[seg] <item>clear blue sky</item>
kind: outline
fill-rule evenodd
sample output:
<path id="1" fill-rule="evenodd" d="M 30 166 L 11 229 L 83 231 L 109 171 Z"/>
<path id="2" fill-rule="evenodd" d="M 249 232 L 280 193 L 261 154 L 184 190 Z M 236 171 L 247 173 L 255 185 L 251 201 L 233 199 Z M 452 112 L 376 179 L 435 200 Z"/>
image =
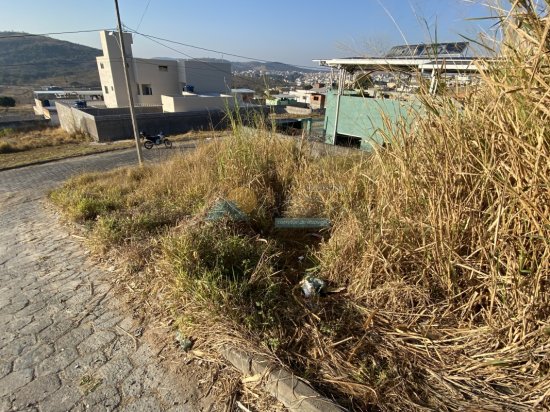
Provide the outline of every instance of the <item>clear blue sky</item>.
<path id="1" fill-rule="evenodd" d="M 489 11 L 477 0 L 281 0 L 268 2 L 261 0 L 215 0 L 211 1 L 183 0 L 119 0 L 123 23 L 134 30 L 144 16 L 138 30 L 143 33 L 204 47 L 257 58 L 309 66 L 315 65 L 311 60 L 317 58 L 329 58 L 370 54 L 404 42 L 403 35 L 409 43 L 429 41 L 436 31 L 438 41 L 461 41 L 459 34 L 473 36 L 490 24 L 466 19 L 490 15 Z M 72 0 L 38 1 L 32 0 L 3 1 L 0 17 L 0 31 L 10 30 L 42 33 L 107 28 L 114 28 L 116 24 L 113 0 L 78 1 Z M 135 37 L 134 42 L 134 55 L 142 57 L 182 56 L 143 37 Z M 58 35 L 54 37 L 100 48 L 98 33 Z M 171 46 L 194 57 L 223 57 L 233 60 L 244 60 L 175 45 Z"/>

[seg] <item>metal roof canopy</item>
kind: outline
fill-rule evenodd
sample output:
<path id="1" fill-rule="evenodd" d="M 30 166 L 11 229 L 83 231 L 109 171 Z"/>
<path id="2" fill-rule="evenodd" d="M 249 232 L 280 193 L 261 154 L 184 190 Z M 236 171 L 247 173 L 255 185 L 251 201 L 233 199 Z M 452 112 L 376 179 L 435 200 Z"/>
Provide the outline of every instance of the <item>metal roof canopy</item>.
<path id="1" fill-rule="evenodd" d="M 418 44 L 395 46 L 384 57 L 353 57 L 323 60 L 321 59 L 313 60 L 321 66 L 343 69 L 351 74 L 357 71 L 402 71 L 406 72 L 444 70 L 448 72 L 476 72 L 480 69 L 475 62 L 493 60 L 486 57 L 473 57 L 468 55 L 469 45 L 468 41 L 451 43 Z"/>
<path id="2" fill-rule="evenodd" d="M 438 59 L 428 58 L 397 58 L 375 57 L 367 57 L 363 58 L 349 58 L 318 60 L 313 60 L 321 66 L 343 69 L 349 73 L 353 73 L 359 71 L 401 71 L 410 72 L 423 71 L 442 70 L 460 72 L 475 72 L 480 71 L 477 62 L 493 60 L 486 58 L 442 58 Z"/>

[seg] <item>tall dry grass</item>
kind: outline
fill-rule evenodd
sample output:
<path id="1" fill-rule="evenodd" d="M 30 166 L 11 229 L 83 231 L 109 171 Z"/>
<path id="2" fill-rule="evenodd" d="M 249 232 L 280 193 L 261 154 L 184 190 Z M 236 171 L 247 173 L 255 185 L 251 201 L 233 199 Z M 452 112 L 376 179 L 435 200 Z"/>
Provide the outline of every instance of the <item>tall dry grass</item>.
<path id="1" fill-rule="evenodd" d="M 548 127 L 550 100 L 550 52 L 548 2 L 542 12 L 527 1 L 519 1 L 502 22 L 507 34 L 498 63 L 481 68 L 484 84 L 459 104 L 450 95 L 423 96 L 426 111 L 411 130 L 393 128 L 392 148 L 351 155 L 317 156 L 311 146 L 278 138 L 265 128 L 251 135 L 235 124 L 235 136 L 200 148 L 192 154 L 161 165 L 78 177 L 51 196 L 74 218 L 90 225 L 92 243 L 102 251 L 110 250 L 127 260 L 128 275 L 118 281 L 134 291 L 140 306 L 168 317 L 204 351 L 232 341 L 269 354 L 354 410 L 542 410 L 550 408 L 550 244 L 550 145 Z M 285 235 L 272 229 L 272 218 L 279 216 L 328 216 L 334 224 L 329 236 Z M 204 216 L 219 196 L 233 200 L 250 212 L 250 223 L 206 222 Z M 341 292 L 309 301 L 300 296 L 298 282 L 306 273 L 320 276 Z"/>
<path id="2" fill-rule="evenodd" d="M 88 141 L 88 137 L 82 134 L 70 134 L 58 127 L 50 127 L 37 130 L 22 131 L 6 130 L 0 132 L 0 154 L 21 152 L 44 147 L 56 146 L 66 144 L 78 143 Z"/>
<path id="3" fill-rule="evenodd" d="M 549 109 L 550 105 L 550 48 L 548 2 L 542 14 L 530 1 L 517 2 L 502 23 L 506 32 L 499 63 L 482 68 L 484 86 L 459 106 L 451 98 L 424 96 L 426 117 L 417 122 L 414 133 L 397 138 L 391 151 L 376 153 L 361 164 L 335 164 L 334 158 L 320 164 L 310 164 L 293 188 L 289 213 L 298 215 L 305 210 L 316 215 L 330 214 L 338 222 L 330 240 L 317 251 L 321 275 L 345 286 L 367 321 L 363 341 L 346 349 L 357 356 L 362 346 L 376 347 L 379 357 L 371 350 L 363 353 L 374 363 L 390 361 L 409 370 L 410 376 L 421 371 L 426 382 L 423 405 L 439 408 L 460 409 L 473 406 L 525 410 L 550 407 L 549 344 L 550 295 L 549 291 L 550 171 Z M 344 376 L 365 358 L 336 356 L 331 361 L 331 376 Z M 420 392 L 406 388 L 410 383 L 399 379 L 385 396 L 397 399 L 406 392 L 414 403 Z M 335 191 L 312 193 L 308 183 L 314 179 L 322 187 L 335 187 Z"/>

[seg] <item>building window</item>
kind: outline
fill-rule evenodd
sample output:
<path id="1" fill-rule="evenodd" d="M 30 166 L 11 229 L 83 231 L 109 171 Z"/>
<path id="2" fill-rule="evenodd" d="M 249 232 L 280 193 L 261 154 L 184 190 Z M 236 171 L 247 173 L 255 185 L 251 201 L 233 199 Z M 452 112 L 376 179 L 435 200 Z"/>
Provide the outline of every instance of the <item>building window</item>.
<path id="1" fill-rule="evenodd" d="M 167 72 L 168 70 L 168 66 L 160 65 L 158 67 L 160 72 L 161 71 Z"/>
<path id="2" fill-rule="evenodd" d="M 104 86 L 105 95 L 106 94 L 110 93 L 109 92 L 108 86 Z"/>
<path id="3" fill-rule="evenodd" d="M 114 91 L 114 86 L 111 86 L 111 90 Z"/>
<path id="4" fill-rule="evenodd" d="M 104 64 L 102 63 L 100 63 L 100 68 L 103 69 L 104 69 Z"/>
<path id="5" fill-rule="evenodd" d="M 145 95 L 152 95 L 153 93 L 152 88 L 150 84 L 142 84 L 142 94 Z"/>

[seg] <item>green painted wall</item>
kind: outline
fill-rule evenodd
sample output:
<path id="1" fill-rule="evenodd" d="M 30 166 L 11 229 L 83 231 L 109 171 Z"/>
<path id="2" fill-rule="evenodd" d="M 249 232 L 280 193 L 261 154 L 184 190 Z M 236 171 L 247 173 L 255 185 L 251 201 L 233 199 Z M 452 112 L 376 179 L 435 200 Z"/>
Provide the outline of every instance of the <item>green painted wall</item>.
<path id="1" fill-rule="evenodd" d="M 409 126 L 421 105 L 417 102 L 400 101 L 390 99 L 366 98 L 352 92 L 346 92 L 341 97 L 339 111 L 338 134 L 349 135 L 361 138 L 361 149 L 370 150 L 373 143 L 382 144 L 384 132 L 387 132 L 387 124 L 396 125 L 402 123 Z M 325 120 L 325 143 L 334 144 L 334 122 L 336 114 L 336 104 L 337 96 L 335 90 L 327 93 Z"/>

